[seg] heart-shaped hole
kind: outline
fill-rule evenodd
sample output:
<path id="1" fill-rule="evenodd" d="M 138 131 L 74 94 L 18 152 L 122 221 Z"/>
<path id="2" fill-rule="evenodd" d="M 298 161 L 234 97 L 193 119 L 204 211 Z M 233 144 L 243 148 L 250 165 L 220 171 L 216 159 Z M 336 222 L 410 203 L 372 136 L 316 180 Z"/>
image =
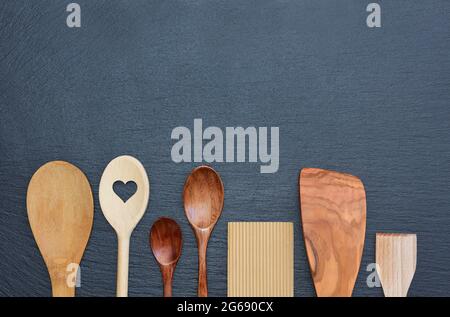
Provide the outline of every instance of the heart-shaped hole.
<path id="1" fill-rule="evenodd" d="M 135 194 L 137 190 L 137 186 L 135 182 L 133 181 L 129 181 L 125 183 L 121 181 L 116 181 L 113 185 L 113 189 L 117 196 L 125 203 Z"/>

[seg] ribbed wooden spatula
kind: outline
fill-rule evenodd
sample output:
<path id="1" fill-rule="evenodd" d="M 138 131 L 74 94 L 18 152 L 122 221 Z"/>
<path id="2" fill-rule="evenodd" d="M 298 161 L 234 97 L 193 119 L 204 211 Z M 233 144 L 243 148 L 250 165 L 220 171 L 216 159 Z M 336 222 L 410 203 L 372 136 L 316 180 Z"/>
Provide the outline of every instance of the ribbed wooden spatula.
<path id="1" fill-rule="evenodd" d="M 313 168 L 306 168 L 301 171 L 299 180 L 300 192 L 301 218 L 307 255 L 317 295 L 322 296 L 351 296 L 359 269 L 364 245 L 366 222 L 366 198 L 363 184 L 357 177 L 347 174 Z"/>
<path id="2" fill-rule="evenodd" d="M 416 269 L 417 239 L 415 234 L 381 233 L 377 233 L 376 238 L 376 255 L 377 271 L 386 297 L 406 297 Z"/>
<path id="3" fill-rule="evenodd" d="M 293 224 L 285 222 L 228 222 L 228 297 L 292 297 L 294 294 L 294 261 Z"/>

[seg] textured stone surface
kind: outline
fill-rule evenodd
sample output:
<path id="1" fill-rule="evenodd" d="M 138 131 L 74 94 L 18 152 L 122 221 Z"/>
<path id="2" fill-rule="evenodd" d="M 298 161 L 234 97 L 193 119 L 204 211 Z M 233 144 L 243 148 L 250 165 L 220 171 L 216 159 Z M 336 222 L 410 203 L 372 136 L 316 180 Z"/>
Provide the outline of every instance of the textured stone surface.
<path id="1" fill-rule="evenodd" d="M 95 214 L 93 230 L 82 264 L 82 287 L 76 291 L 79 296 L 111 296 L 115 294 L 116 236 L 101 213 L 98 202 L 98 184 L 103 169 L 110 160 L 123 153 L 138 157 L 147 169 L 151 184 L 149 209 L 133 234 L 131 242 L 129 295 L 154 296 L 162 294 L 160 273 L 148 246 L 148 232 L 154 220 L 163 215 L 175 218 L 183 228 L 184 249 L 174 277 L 174 296 L 196 296 L 197 268 L 195 239 L 183 212 L 181 196 L 185 177 L 196 164 L 176 164 L 171 161 L 171 130 L 178 125 L 192 127 L 194 118 L 202 118 L 205 126 L 280 126 L 280 168 L 277 174 L 259 174 L 259 164 L 229 163 L 213 164 L 225 183 L 225 204 L 223 213 L 213 233 L 208 250 L 210 296 L 226 296 L 226 230 L 228 221 L 293 221 L 295 230 L 295 296 L 313 296 L 314 292 L 306 259 L 299 218 L 297 178 L 301 167 L 320 167 L 352 173 L 363 179 L 367 194 L 367 233 L 361 269 L 354 292 L 354 296 L 382 296 L 382 289 L 366 287 L 366 266 L 374 261 L 375 233 L 380 231 L 417 232 L 418 244 L 417 272 L 410 288 L 410 296 L 450 294 L 450 212 L 450 54 L 450 3 L 446 1 L 382 1 L 382 29 L 367 29 L 365 1 L 264 1 L 161 1 L 78 1 L 82 8 L 82 29 L 66 28 L 65 1 L 0 1 L 0 199 L 0 296 L 50 296 L 48 273 L 29 229 L 25 204 L 27 184 L 33 172 L 46 161 L 60 159 L 70 161 L 85 171 L 92 185 L 95 197 Z"/>

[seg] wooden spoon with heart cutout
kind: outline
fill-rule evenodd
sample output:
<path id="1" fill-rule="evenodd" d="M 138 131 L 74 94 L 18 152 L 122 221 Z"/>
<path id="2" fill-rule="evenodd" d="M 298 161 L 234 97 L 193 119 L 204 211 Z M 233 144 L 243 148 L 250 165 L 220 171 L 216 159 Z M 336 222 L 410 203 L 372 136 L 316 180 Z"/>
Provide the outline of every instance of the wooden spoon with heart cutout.
<path id="1" fill-rule="evenodd" d="M 51 281 L 53 296 L 64 297 L 73 297 L 75 293 L 75 283 L 70 278 L 69 274 L 77 275 L 70 271 L 70 265 L 78 268 L 92 229 L 94 208 L 91 187 L 85 175 L 75 166 L 65 161 L 53 161 L 47 163 L 38 169 L 32 177 L 29 184 L 27 194 L 27 205 L 28 217 L 34 237 L 48 269 Z"/>
<path id="2" fill-rule="evenodd" d="M 164 297 L 172 297 L 172 281 L 175 268 L 181 254 L 182 244 L 182 235 L 181 230 L 177 222 L 169 218 L 161 217 L 152 226 L 149 237 L 149 243 L 153 253 L 159 265 L 163 279 L 164 291 L 163 290 Z"/>
<path id="3" fill-rule="evenodd" d="M 317 295 L 327 297 L 331 296 L 346 297 L 351 296 L 360 266 L 365 237 L 366 219 L 366 197 L 363 184 L 357 177 L 347 174 L 315 168 L 306 168 L 301 170 L 299 181 L 300 191 L 301 218 L 307 255 Z"/>
<path id="4" fill-rule="evenodd" d="M 198 297 L 205 297 L 208 295 L 207 282 L 207 274 L 206 257 L 208 241 L 215 225 L 220 217 L 222 211 L 224 199 L 224 187 L 219 175 L 210 167 L 204 165 L 194 169 L 188 177 L 185 184 L 184 189 L 183 196 L 185 213 L 192 227 L 196 237 L 199 251 L 199 264 Z"/>
<path id="5" fill-rule="evenodd" d="M 99 198 L 102 211 L 104 215 L 116 232 L 118 240 L 118 257 L 117 280 L 117 288 L 116 293 L 118 297 L 124 297 L 128 296 L 128 277 L 129 255 L 129 247 L 131 234 L 134 229 L 143 216 L 147 207 L 149 196 L 149 181 L 144 167 L 136 158 L 129 156 L 120 156 L 111 161 L 105 169 L 101 178 L 99 189 Z M 137 187 L 136 191 L 129 199 L 124 202 L 114 191 L 113 186 L 116 181 L 120 181 L 125 184 L 131 181 L 135 183 Z"/>

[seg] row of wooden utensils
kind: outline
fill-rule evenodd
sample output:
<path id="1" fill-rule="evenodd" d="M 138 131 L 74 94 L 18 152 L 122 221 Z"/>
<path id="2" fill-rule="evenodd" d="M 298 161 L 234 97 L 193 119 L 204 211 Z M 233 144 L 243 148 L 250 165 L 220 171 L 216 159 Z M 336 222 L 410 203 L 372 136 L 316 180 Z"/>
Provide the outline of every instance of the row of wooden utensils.
<path id="1" fill-rule="evenodd" d="M 306 251 L 317 296 L 351 296 L 359 269 L 364 245 L 366 222 L 366 202 L 364 186 L 357 176 L 314 168 L 305 168 L 300 172 L 299 183 L 300 211 Z M 67 267 L 74 264 L 79 265 L 92 229 L 94 206 L 91 187 L 84 173 L 74 165 L 63 161 L 53 161 L 43 165 L 34 174 L 28 186 L 27 199 L 28 216 L 33 234 L 48 269 L 54 296 L 75 296 L 75 288 L 67 279 Z M 228 296 L 293 296 L 293 224 L 288 222 L 229 222 L 228 227 Z M 104 170 L 99 187 L 99 199 L 102 212 L 118 235 L 117 296 L 128 296 L 128 284 L 129 249 L 131 234 L 147 209 L 150 189 L 148 177 L 144 167 L 136 158 L 129 156 L 120 156 L 111 161 Z M 185 182 L 183 197 L 185 213 L 194 232 L 198 246 L 198 296 L 208 296 L 206 256 L 209 238 L 222 212 L 224 199 L 224 188 L 220 177 L 211 167 L 201 166 L 194 169 Z M 377 271 L 386 296 L 406 296 L 415 271 L 416 263 L 416 234 L 387 234 L 379 233 L 376 237 L 376 255 Z M 182 232 L 175 220 L 163 217 L 154 222 L 149 235 L 149 243 L 161 270 L 164 288 L 164 296 L 172 296 L 172 280 L 182 247 Z M 136 184 L 136 191 L 127 199 L 122 199 L 113 189 L 117 182 Z"/>

